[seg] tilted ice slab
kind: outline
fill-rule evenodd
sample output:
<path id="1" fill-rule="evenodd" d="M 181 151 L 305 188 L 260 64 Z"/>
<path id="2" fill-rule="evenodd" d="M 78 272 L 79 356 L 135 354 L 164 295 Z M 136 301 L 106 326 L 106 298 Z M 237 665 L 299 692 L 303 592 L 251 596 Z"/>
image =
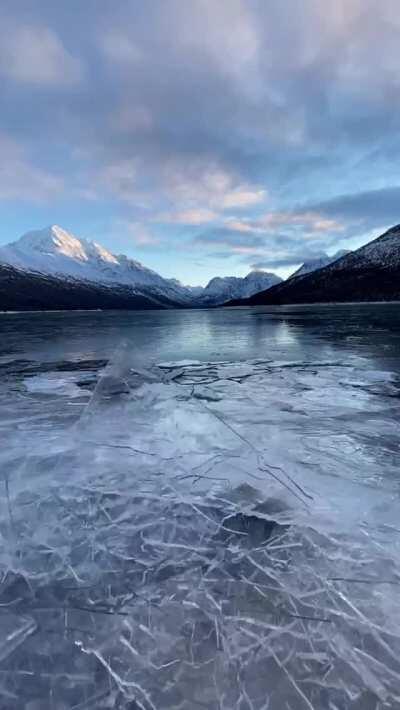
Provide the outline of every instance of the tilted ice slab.
<path id="1" fill-rule="evenodd" d="M 6 475 L 1 528 L 3 577 L 0 582 L 0 622 L 6 629 L 0 647 L 0 706 L 20 708 L 137 708 L 293 710 L 368 710 L 400 707 L 400 655 L 398 485 L 398 386 L 389 373 L 334 362 L 165 363 L 157 367 L 125 349 L 105 371 L 79 422 L 50 446 L 36 448 Z"/>

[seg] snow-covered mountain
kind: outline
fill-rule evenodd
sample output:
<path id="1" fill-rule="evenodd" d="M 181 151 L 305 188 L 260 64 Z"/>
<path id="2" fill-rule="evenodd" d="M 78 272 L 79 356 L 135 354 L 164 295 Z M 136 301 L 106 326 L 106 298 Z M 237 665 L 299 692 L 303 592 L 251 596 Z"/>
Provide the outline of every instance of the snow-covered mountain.
<path id="1" fill-rule="evenodd" d="M 263 272 L 252 272 L 244 278 L 230 277 L 212 279 L 205 288 L 185 286 L 175 279 L 167 279 L 136 261 L 123 255 L 115 255 L 96 242 L 78 238 L 56 225 L 40 230 L 30 231 L 14 242 L 0 248 L 0 264 L 6 265 L 19 271 L 68 282 L 70 290 L 72 284 L 90 284 L 102 287 L 124 289 L 124 298 L 128 294 L 166 300 L 176 305 L 218 305 L 231 299 L 248 297 L 281 281 L 276 275 Z"/>
<path id="2" fill-rule="evenodd" d="M 366 245 L 345 255 L 324 267 L 288 280 L 239 303 L 241 305 L 281 304 L 327 302 L 374 301 L 400 300 L 400 225 L 396 225 Z"/>
<path id="3" fill-rule="evenodd" d="M 301 265 L 294 273 L 289 276 L 289 279 L 304 275 L 325 267 L 344 256 L 351 252 L 348 250 L 338 250 L 335 254 L 330 256 L 326 253 L 322 253 L 319 257 L 312 259 L 308 260 Z"/>
<path id="4" fill-rule="evenodd" d="M 372 268 L 391 269 L 400 267 L 400 224 L 392 227 L 383 234 L 355 251 L 350 253 L 344 258 L 332 265 L 332 270 L 353 269 L 362 270 Z"/>
<path id="5" fill-rule="evenodd" d="M 245 278 L 235 277 L 216 277 L 210 280 L 202 292 L 196 296 L 202 304 L 211 304 L 218 305 L 235 298 L 247 298 L 276 284 L 282 282 L 281 278 L 272 273 L 260 271 L 251 271 Z"/>
<path id="6" fill-rule="evenodd" d="M 22 270 L 55 277 L 111 286 L 115 284 L 130 287 L 137 293 L 161 295 L 179 303 L 189 302 L 192 297 L 190 291 L 174 280 L 165 279 L 154 271 L 145 267 L 141 263 L 122 255 L 114 255 L 98 243 L 78 238 L 56 225 L 27 233 L 18 240 L 0 249 L 0 262 Z"/>

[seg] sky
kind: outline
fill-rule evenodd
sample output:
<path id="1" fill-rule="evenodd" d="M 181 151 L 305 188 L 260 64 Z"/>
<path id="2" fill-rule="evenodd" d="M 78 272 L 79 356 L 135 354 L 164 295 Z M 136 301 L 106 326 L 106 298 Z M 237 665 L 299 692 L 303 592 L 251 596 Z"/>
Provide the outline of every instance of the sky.
<path id="1" fill-rule="evenodd" d="M 79 236 L 98 241 L 115 253 L 126 253 L 165 276 L 179 278 L 184 284 L 204 284 L 215 275 L 244 275 L 252 269 L 263 269 L 287 276 L 305 260 L 340 249 L 358 247 L 400 221 L 400 9 L 398 0 L 120 0 L 1 0 L 0 11 L 0 245 L 13 241 L 26 231 L 56 223 Z"/>

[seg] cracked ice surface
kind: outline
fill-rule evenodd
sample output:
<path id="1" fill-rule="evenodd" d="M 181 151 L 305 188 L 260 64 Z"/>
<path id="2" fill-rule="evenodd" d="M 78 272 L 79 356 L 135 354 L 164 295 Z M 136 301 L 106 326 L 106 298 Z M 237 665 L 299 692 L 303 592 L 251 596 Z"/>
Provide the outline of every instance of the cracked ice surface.
<path id="1" fill-rule="evenodd" d="M 282 361 L 145 363 L 123 350 L 104 372 L 78 423 L 45 446 L 33 448 L 7 474 L 1 512 L 0 645 L 0 708 L 30 710 L 108 708 L 151 710 L 157 708 L 228 710 L 381 710 L 400 707 L 400 657 L 398 480 L 398 386 L 389 373 L 358 367 L 357 361 L 287 362 Z M 53 386 L 38 376 L 29 387 L 34 395 Z M 74 396 L 73 378 L 56 391 Z"/>

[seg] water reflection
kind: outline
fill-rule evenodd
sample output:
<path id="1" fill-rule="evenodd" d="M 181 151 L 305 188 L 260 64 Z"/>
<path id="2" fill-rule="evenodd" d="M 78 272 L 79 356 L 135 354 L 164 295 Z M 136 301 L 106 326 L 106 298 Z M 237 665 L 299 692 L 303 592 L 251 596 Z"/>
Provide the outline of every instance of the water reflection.
<path id="1" fill-rule="evenodd" d="M 241 360 L 258 358 L 275 359 L 311 359 L 337 355 L 344 359 L 350 352 L 384 361 L 387 367 L 399 371 L 400 355 L 400 304 L 355 304 L 332 306 L 305 306 L 175 311 L 159 311 L 0 314 L 0 357 L 16 356 L 42 360 L 79 359 L 102 357 L 111 357 L 122 341 L 155 359 Z"/>

